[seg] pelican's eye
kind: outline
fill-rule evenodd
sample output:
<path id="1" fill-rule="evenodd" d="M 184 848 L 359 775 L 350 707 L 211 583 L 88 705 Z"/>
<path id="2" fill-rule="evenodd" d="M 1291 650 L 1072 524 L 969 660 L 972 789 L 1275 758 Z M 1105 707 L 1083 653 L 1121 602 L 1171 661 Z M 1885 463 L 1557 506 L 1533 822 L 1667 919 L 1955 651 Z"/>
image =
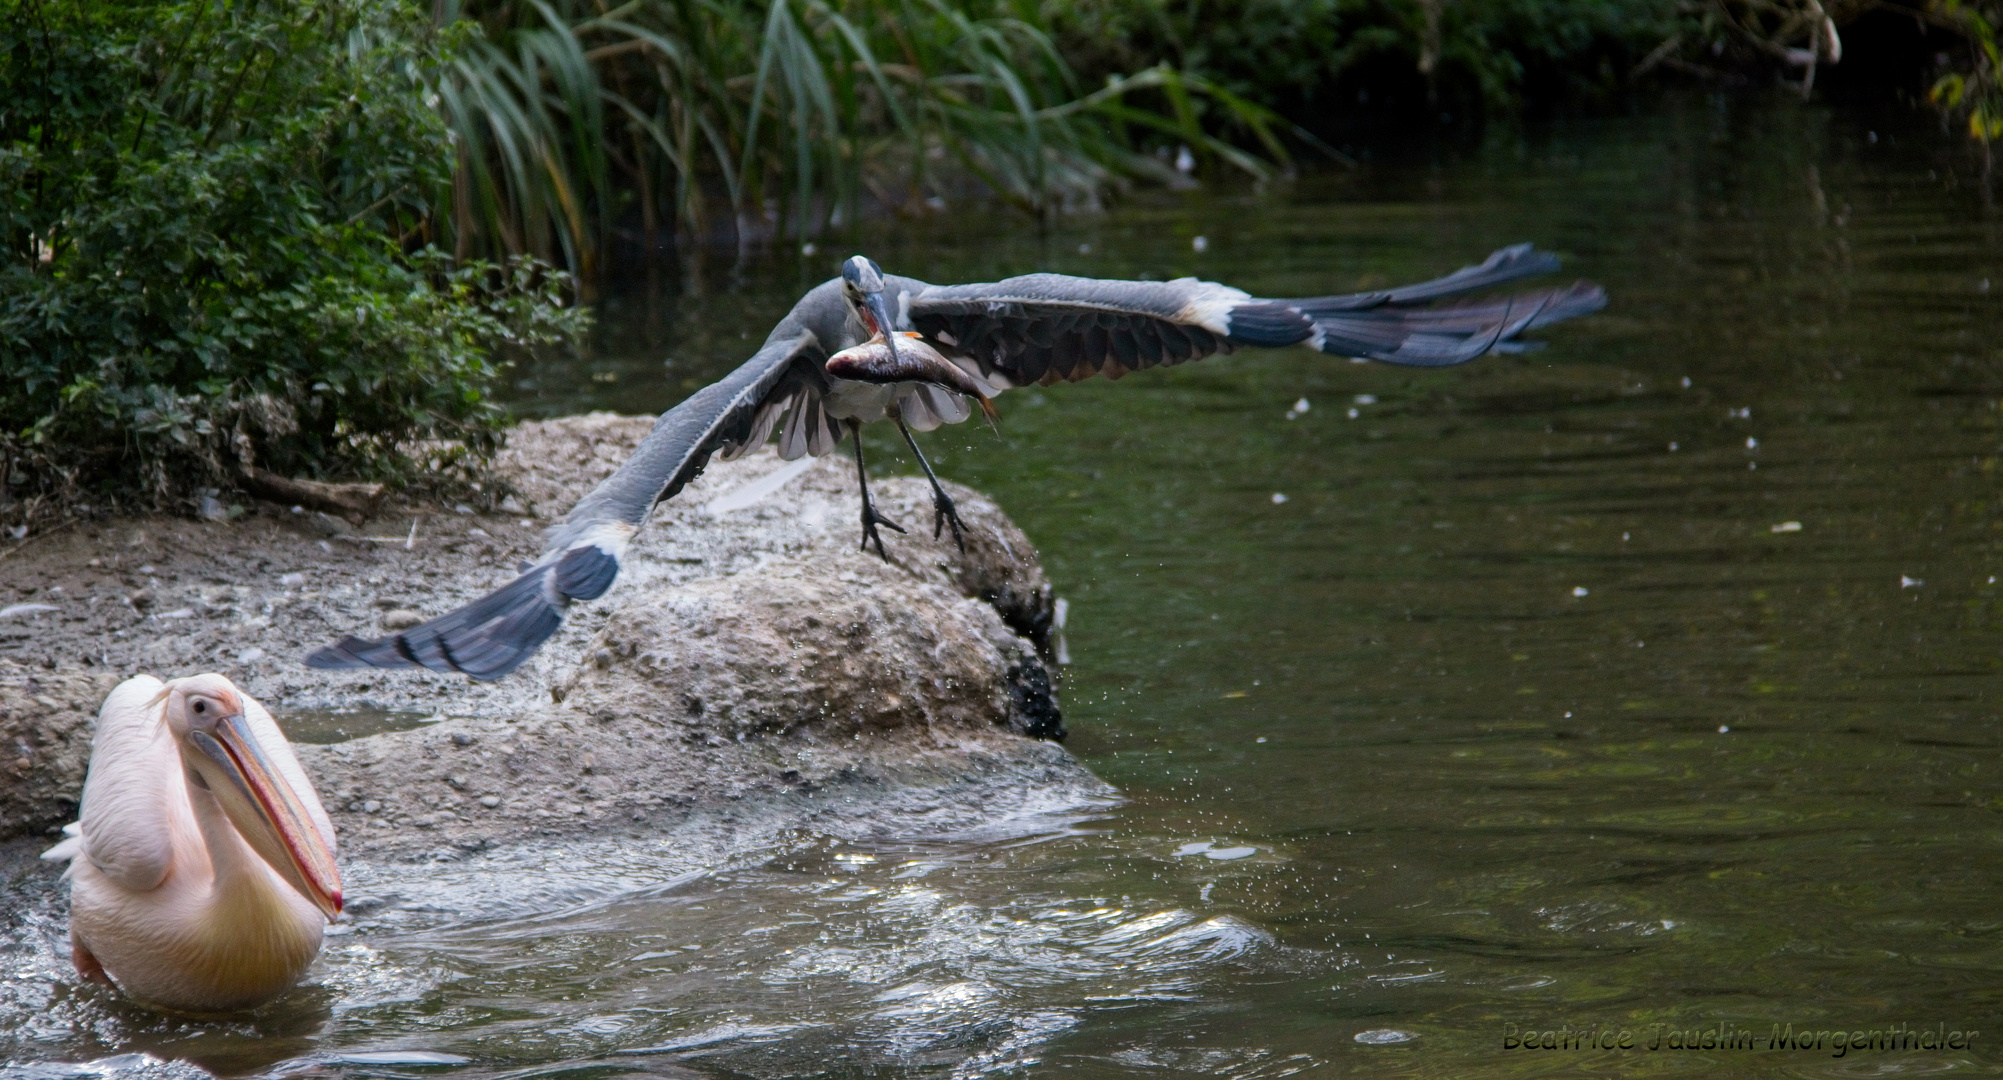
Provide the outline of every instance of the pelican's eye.
<path id="1" fill-rule="evenodd" d="M 192 711 L 197 715 L 206 715 L 208 704 L 205 700 L 197 699 L 192 704 Z"/>

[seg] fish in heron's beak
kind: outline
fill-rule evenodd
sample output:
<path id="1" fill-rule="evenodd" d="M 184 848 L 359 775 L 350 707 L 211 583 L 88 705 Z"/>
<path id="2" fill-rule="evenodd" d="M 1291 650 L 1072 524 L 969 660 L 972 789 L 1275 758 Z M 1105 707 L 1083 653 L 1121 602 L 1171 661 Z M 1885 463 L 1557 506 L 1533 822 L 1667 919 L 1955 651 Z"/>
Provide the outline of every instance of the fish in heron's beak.
<path id="1" fill-rule="evenodd" d="M 180 709 L 187 723 L 182 738 L 182 757 L 217 800 L 242 837 L 282 877 L 333 921 L 343 909 L 341 880 L 331 851 L 317 828 L 302 799 L 268 755 L 245 716 L 240 700 L 232 690 L 204 687 L 169 705 Z"/>
<path id="2" fill-rule="evenodd" d="M 869 342 L 840 351 L 829 358 L 824 369 L 835 378 L 884 385 L 903 382 L 925 383 L 973 398 L 978 403 L 990 427 L 998 431 L 999 413 L 990 397 L 990 389 L 959 366 L 947 360 L 918 334 L 907 332 L 879 334 Z"/>

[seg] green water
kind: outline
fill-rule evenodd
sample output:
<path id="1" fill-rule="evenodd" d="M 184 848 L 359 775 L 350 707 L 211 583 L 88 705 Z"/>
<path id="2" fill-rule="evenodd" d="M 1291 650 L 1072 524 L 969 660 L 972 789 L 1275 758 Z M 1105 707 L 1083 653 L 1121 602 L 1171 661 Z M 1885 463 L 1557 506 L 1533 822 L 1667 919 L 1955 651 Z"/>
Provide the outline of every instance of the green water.
<path id="1" fill-rule="evenodd" d="M 877 226 L 819 252 L 622 283 L 591 356 L 514 373 L 526 410 L 660 409 L 738 361 L 792 300 L 853 246 L 895 271 L 936 281 L 985 280 L 1036 269 L 1116 277 L 1204 275 L 1265 295 L 1309 295 L 1437 275 L 1511 241 L 1534 239 L 1610 290 L 1606 313 L 1550 331 L 1547 351 L 1424 374 L 1289 353 L 1249 354 L 1126 379 L 1004 394 L 1002 439 L 969 426 L 928 439 L 943 474 L 991 492 L 1034 537 L 1071 616 L 1064 702 L 1073 751 L 1128 796 L 1122 805 L 980 835 L 861 850 L 805 838 L 771 858 L 674 877 L 614 843 L 567 856 L 574 892 L 545 893 L 533 867 L 409 868 L 356 886 L 391 898 L 330 947 L 317 982 L 260 1020 L 225 1028 L 154 1020 L 65 986 L 46 919 L 13 932 L 21 971 L 0 989 L 0 1056 L 72 1062 L 138 1048 L 232 1072 L 467 1076 L 1871 1076 L 2003 1069 L 2003 683 L 1999 639 L 2003 245 L 1957 144 L 1916 116 L 1695 100 L 1646 117 L 1572 122 L 1471 148 L 1435 148 L 1260 192 L 1137 197 L 1110 215 L 1039 230 L 992 215 Z M 1770 1050 L 1775 1028 L 1978 1030 L 1971 1050 Z M 1505 1050 L 1509 1027 L 1631 1033 L 1627 1050 Z M 1669 1050 L 1668 1030 L 1749 1032 L 1754 1049 Z M 372 1064 L 331 1055 L 395 1051 L 461 1054 L 465 1064 Z M 871 444 L 883 472 L 902 472 L 893 433 Z"/>

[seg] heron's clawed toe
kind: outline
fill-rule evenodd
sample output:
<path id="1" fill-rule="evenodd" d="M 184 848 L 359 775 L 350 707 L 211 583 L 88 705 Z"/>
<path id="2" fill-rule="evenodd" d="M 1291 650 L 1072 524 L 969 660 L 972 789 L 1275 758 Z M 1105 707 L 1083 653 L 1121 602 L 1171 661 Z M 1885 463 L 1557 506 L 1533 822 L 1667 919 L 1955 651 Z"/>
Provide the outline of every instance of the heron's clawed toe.
<path id="1" fill-rule="evenodd" d="M 966 550 L 963 524 L 951 499 L 942 489 L 935 489 L 935 521 L 933 537 L 935 541 L 939 538 L 943 527 L 950 525 L 957 547 L 963 555 Z"/>
<path id="2" fill-rule="evenodd" d="M 903 527 L 878 513 L 873 506 L 865 506 L 861 516 L 863 531 L 863 537 L 860 549 L 866 552 L 873 541 L 880 557 L 889 562 L 888 557 L 877 526 L 881 525 L 902 534 L 908 534 Z"/>

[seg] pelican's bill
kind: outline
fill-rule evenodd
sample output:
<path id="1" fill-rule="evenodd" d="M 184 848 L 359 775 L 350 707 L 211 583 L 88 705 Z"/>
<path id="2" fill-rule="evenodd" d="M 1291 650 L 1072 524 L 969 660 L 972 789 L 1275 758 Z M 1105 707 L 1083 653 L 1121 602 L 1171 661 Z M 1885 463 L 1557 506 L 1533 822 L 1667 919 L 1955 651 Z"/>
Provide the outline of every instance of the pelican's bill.
<path id="1" fill-rule="evenodd" d="M 240 834 L 265 861 L 332 921 L 343 908 L 341 879 L 332 854 L 315 825 L 302 798 L 268 756 L 242 711 L 217 719 L 212 730 L 191 730 L 186 741 L 199 757 L 192 762 Z"/>

